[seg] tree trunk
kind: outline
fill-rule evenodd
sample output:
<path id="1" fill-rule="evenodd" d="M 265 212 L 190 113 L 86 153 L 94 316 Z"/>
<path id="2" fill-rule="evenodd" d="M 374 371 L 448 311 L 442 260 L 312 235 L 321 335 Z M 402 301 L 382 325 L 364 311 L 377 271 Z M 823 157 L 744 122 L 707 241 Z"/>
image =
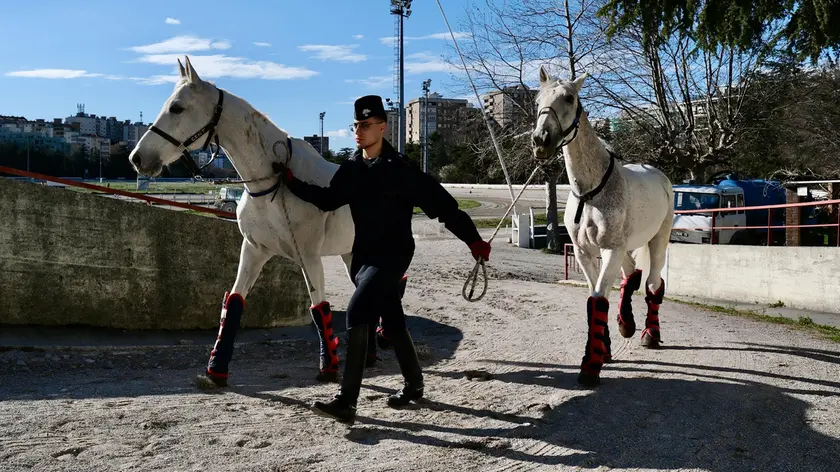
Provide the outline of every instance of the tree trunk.
<path id="1" fill-rule="evenodd" d="M 561 172 L 559 166 L 552 166 L 548 173 L 547 186 L 547 200 L 546 204 L 547 210 L 547 237 L 546 239 L 547 249 L 554 251 L 559 251 L 560 244 L 557 239 L 558 218 L 557 209 L 557 194 L 556 190 L 560 173 Z"/>

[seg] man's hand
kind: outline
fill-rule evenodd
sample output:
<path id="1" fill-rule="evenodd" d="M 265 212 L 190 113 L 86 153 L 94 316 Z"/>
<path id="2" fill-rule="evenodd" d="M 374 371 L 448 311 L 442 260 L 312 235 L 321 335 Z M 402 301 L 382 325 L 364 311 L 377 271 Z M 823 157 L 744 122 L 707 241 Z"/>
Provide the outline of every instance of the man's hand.
<path id="1" fill-rule="evenodd" d="M 469 246 L 473 256 L 477 261 L 479 256 L 481 256 L 483 260 L 487 261 L 489 258 L 491 250 L 490 244 L 482 240 L 478 240 Z"/>
<path id="2" fill-rule="evenodd" d="M 289 182 L 293 180 L 294 176 L 290 168 L 286 167 L 284 163 L 278 162 L 273 162 L 272 165 L 274 172 L 280 176 L 285 182 Z"/>

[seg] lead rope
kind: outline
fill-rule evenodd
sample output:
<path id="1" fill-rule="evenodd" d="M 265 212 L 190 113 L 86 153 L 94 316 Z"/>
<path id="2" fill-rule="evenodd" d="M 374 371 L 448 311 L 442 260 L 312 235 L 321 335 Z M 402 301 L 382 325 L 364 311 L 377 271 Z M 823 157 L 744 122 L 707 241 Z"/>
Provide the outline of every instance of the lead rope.
<path id="1" fill-rule="evenodd" d="M 486 293 L 488 285 L 486 266 L 482 257 L 478 256 L 476 264 L 465 282 L 462 291 L 462 295 L 465 300 L 472 302 L 479 301 Z M 523 186 L 518 195 L 514 199 L 512 184 L 504 161 L 503 156 L 492 127 L 483 106 L 480 108 L 498 156 L 500 164 L 508 184 L 510 194 L 513 200 L 488 241 L 488 244 L 492 242 L 508 214 L 513 210 L 518 200 L 536 173 L 547 163 L 535 168 L 531 175 Z M 463 65 L 465 71 L 473 89 L 478 103 L 480 104 L 481 100 L 476 87 L 472 79 L 459 47 L 442 6 L 440 0 L 436 0 L 451 37 Z M 477 283 L 479 266 L 482 270 L 483 274 L 483 288 L 481 293 L 477 298 L 473 298 L 475 287 Z M 468 295 L 466 292 L 467 286 L 472 284 Z"/>
<path id="2" fill-rule="evenodd" d="M 307 271 L 302 258 L 288 212 L 286 204 L 286 193 L 289 191 L 287 186 L 281 184 L 275 192 L 275 196 L 278 191 L 280 194 L 281 206 L 283 210 L 289 231 L 292 238 L 293 245 L 298 259 L 298 262 L 303 272 L 310 295 L 315 292 L 311 284 L 311 279 Z M 290 165 L 292 158 L 291 141 L 288 141 L 290 145 L 283 144 L 287 149 L 286 168 L 291 169 Z M 281 182 L 284 182 L 282 174 L 279 178 Z M 274 150 L 273 151 L 276 157 L 280 158 Z M 280 191 L 280 187 L 285 187 L 281 193 Z M 316 303 L 314 300 L 312 304 Z M 272 196 L 272 201 L 274 197 Z"/>
<path id="3" fill-rule="evenodd" d="M 487 272 L 484 259 L 480 256 L 478 256 L 476 263 L 470 274 L 466 280 L 462 289 L 462 295 L 464 299 L 470 302 L 475 302 L 481 300 L 486 293 L 488 287 Z M 497 225 L 492 235 L 488 241 L 489 245 L 496 236 L 506 217 L 524 192 L 536 173 L 546 166 L 554 162 L 558 158 L 556 156 L 540 165 L 534 169 L 524 185 Z M 482 291 L 478 296 L 474 298 L 475 287 L 478 281 L 478 275 L 479 265 L 483 273 L 483 287 Z M 469 294 L 466 293 L 468 284 L 470 288 Z"/>

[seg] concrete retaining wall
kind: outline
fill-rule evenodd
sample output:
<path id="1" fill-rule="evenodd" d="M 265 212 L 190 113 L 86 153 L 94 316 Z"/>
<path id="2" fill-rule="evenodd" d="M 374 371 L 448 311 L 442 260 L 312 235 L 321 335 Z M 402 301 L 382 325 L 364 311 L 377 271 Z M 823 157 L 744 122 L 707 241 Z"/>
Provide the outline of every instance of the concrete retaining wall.
<path id="1" fill-rule="evenodd" d="M 75 324 L 126 329 L 185 329 L 218 327 L 222 297 L 235 281 L 242 238 L 235 223 L 62 189 L 0 178 L 0 286 L 3 300 L 0 304 L 0 324 L 65 325 Z M 275 256 L 265 267 L 246 301 L 242 326 L 263 327 L 304 324 L 309 322 L 308 307 L 310 303 L 300 269 L 289 261 Z"/>
<path id="2" fill-rule="evenodd" d="M 669 248 L 668 262 L 662 276 L 666 279 L 666 294 L 680 295 L 744 303 L 773 304 L 781 300 L 787 307 L 831 313 L 840 313 L 840 248 L 812 247 L 779 247 L 671 244 Z"/>

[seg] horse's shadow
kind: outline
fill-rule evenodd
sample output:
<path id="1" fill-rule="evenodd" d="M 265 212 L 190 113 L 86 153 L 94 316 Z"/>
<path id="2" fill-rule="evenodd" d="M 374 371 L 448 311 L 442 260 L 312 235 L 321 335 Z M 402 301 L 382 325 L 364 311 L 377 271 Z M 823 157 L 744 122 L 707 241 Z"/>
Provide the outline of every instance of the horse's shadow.
<path id="1" fill-rule="evenodd" d="M 453 413 L 498 419 L 511 423 L 510 428 L 460 428 L 420 422 L 391 422 L 365 417 L 357 421 L 374 427 L 350 432 L 347 439 L 373 445 L 382 439 L 396 439 L 429 446 L 474 449 L 488 456 L 490 463 L 504 459 L 542 465 L 561 465 L 573 467 L 595 467 L 724 471 L 787 470 L 836 471 L 840 461 L 840 441 L 818 430 L 832 427 L 813 414 L 814 405 L 793 395 L 805 393 L 840 396 L 840 385 L 833 386 L 833 391 L 814 392 L 791 390 L 748 380 L 703 375 L 696 380 L 657 377 L 663 370 L 647 370 L 648 376 L 606 379 L 597 389 L 554 406 L 538 421 L 523 416 L 495 414 L 487 410 L 452 407 Z M 577 366 L 552 366 L 561 370 L 554 372 L 527 369 L 495 375 L 494 381 L 548 385 L 564 389 L 575 389 Z M 462 379 L 463 373 L 431 371 L 430 374 Z M 446 438 L 446 433 L 468 437 L 455 440 Z M 486 438 L 503 438 L 503 444 L 488 442 Z M 433 409 L 446 410 L 446 405 L 437 404 Z M 492 391 L 492 383 L 488 381 L 487 390 Z M 629 370 L 644 372 L 644 367 Z"/>
<path id="2" fill-rule="evenodd" d="M 217 331 L 201 330 L 173 332 L 125 331 L 67 327 L 66 331 L 84 333 L 70 346 L 31 345 L 27 347 L 0 349 L 0 363 L 8 368 L 0 384 L 0 401 L 12 399 L 27 400 L 72 398 L 76 399 L 167 395 L 196 392 L 196 375 L 203 371 L 217 335 Z M 312 323 L 308 326 L 270 329 L 244 329 L 239 333 L 231 365 L 231 386 L 226 390 L 235 391 L 257 385 L 276 391 L 319 384 L 315 379 L 318 369 L 318 335 Z M 415 339 L 422 365 L 426 368 L 454 355 L 463 338 L 463 333 L 456 327 L 418 316 L 407 315 L 406 323 Z M 376 350 L 380 360 L 374 368 L 366 369 L 365 378 L 400 373 L 392 351 Z M 344 312 L 336 311 L 334 315 L 334 328 L 341 341 L 339 353 L 342 362 L 346 356 L 346 329 Z M 40 329 L 42 336 L 59 336 Z"/>

